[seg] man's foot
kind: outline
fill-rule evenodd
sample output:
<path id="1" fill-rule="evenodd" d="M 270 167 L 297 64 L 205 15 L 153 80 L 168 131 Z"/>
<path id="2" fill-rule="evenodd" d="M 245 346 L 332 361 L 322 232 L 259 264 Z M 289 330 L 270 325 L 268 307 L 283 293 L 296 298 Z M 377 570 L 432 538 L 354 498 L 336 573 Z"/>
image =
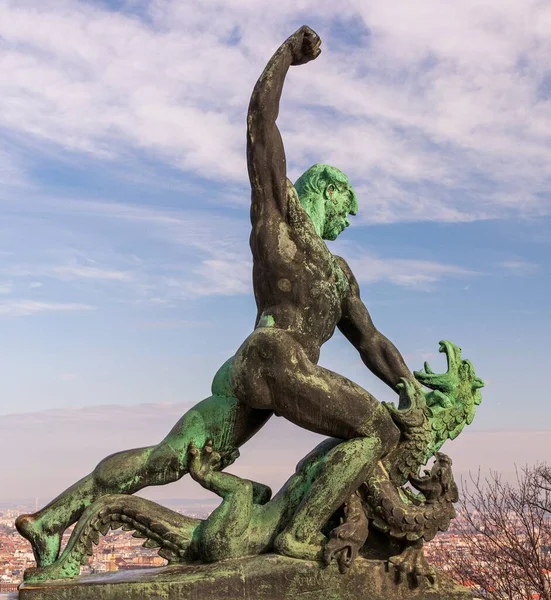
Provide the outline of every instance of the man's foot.
<path id="1" fill-rule="evenodd" d="M 327 541 L 325 536 L 319 532 L 303 540 L 299 540 L 293 532 L 283 532 L 275 539 L 274 546 L 275 552 L 289 557 L 307 560 L 321 560 L 323 556 L 323 544 Z"/>
<path id="2" fill-rule="evenodd" d="M 61 543 L 61 536 L 59 533 L 51 534 L 45 531 L 42 527 L 39 520 L 33 514 L 25 514 L 18 517 L 14 523 L 20 535 L 29 541 L 32 547 L 33 553 L 38 567 L 45 567 L 55 562 L 59 555 Z"/>

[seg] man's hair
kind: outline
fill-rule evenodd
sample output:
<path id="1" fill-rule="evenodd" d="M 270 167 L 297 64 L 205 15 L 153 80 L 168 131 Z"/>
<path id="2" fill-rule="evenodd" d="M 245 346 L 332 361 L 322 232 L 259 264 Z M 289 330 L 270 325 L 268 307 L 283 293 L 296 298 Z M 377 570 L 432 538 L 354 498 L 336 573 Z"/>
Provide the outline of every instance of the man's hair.
<path id="1" fill-rule="evenodd" d="M 309 168 L 306 172 L 301 175 L 294 185 L 301 203 L 312 195 L 323 196 L 327 186 L 332 185 L 341 192 L 348 192 L 350 196 L 350 207 L 349 212 L 354 215 L 358 212 L 358 203 L 356 195 L 350 183 L 348 178 L 342 171 L 335 167 L 326 164 L 318 163 Z"/>

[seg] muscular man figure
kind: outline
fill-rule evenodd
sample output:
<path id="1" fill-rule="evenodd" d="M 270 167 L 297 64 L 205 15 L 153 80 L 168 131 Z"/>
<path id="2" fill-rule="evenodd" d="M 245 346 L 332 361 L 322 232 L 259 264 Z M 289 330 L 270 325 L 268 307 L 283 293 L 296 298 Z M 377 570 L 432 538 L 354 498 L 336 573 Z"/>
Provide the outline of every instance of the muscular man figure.
<path id="1" fill-rule="evenodd" d="M 322 549 L 319 528 L 359 485 L 373 466 L 396 443 L 400 435 L 386 408 L 366 391 L 348 379 L 317 365 L 321 347 L 338 327 L 359 352 L 365 365 L 394 390 L 401 378 L 414 378 L 394 345 L 376 330 L 360 297 L 357 282 L 345 261 L 331 253 L 323 240 L 334 240 L 349 224 L 348 215 L 357 213 L 357 199 L 345 174 L 325 164 L 312 166 L 293 186 L 287 178 L 284 149 L 276 121 L 285 77 L 291 65 L 303 65 L 319 56 L 321 40 L 310 28 L 302 27 L 275 52 L 254 88 L 247 117 L 247 157 L 252 194 L 250 243 L 253 257 L 253 283 L 258 312 L 255 328 L 236 353 L 214 376 L 211 396 L 188 411 L 159 445 L 126 451 L 107 457 L 89 474 L 35 514 L 19 516 L 16 524 L 19 532 L 31 542 L 39 567 L 51 564 L 59 554 L 61 535 L 98 496 L 120 493 L 131 494 L 147 486 L 171 483 L 188 472 L 188 449 L 191 442 L 202 448 L 209 438 L 220 453 L 228 453 L 245 443 L 275 413 L 306 429 L 343 440 L 366 439 L 364 455 L 344 441 L 328 454 L 324 471 L 309 494 L 316 499 L 308 514 L 296 513 L 291 526 L 277 538 L 276 549 L 291 556 L 317 557 Z"/>

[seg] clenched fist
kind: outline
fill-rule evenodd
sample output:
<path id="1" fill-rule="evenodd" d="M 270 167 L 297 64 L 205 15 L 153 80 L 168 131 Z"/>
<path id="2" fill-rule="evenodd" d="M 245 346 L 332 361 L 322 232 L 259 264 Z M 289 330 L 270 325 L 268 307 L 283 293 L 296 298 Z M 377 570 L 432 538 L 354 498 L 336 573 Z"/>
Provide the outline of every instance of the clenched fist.
<path id="1" fill-rule="evenodd" d="M 292 51 L 292 65 L 301 65 L 311 61 L 318 57 L 321 52 L 321 38 L 309 27 L 305 25 L 297 30 L 288 40 Z"/>

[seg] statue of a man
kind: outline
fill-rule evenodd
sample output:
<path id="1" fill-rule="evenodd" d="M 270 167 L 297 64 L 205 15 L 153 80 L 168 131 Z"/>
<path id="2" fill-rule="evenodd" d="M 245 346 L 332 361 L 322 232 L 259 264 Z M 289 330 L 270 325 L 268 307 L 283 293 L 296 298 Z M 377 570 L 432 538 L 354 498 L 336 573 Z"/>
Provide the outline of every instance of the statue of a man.
<path id="1" fill-rule="evenodd" d="M 347 263 L 331 253 L 323 240 L 334 240 L 349 224 L 348 215 L 357 213 L 357 198 L 345 174 L 329 165 L 314 165 L 293 184 L 287 179 L 284 149 L 276 122 L 284 81 L 289 67 L 313 61 L 320 53 L 320 38 L 305 25 L 286 40 L 272 57 L 254 88 L 247 117 L 247 159 L 252 192 L 250 243 L 253 257 L 253 283 L 258 312 L 255 328 L 236 353 L 216 374 L 212 387 L 213 395 L 189 410 L 159 445 L 121 452 L 104 459 L 91 474 L 83 478 L 35 514 L 18 517 L 17 530 L 32 543 L 38 566 L 50 564 L 58 557 L 62 532 L 100 495 L 120 493 L 131 494 L 147 486 L 171 483 L 188 472 L 188 449 L 191 442 L 201 448 L 209 438 L 219 452 L 229 455 L 258 431 L 274 413 L 306 429 L 343 440 L 365 440 L 351 447 L 347 459 L 342 461 L 343 444 L 327 455 L 325 472 L 315 482 L 311 495 L 316 501 L 308 506 L 309 515 L 301 515 L 299 507 L 292 524 L 276 541 L 277 551 L 302 558 L 320 556 L 321 535 L 311 523 L 322 525 L 366 477 L 370 469 L 398 441 L 400 434 L 387 409 L 365 390 L 348 379 L 317 365 L 321 347 L 338 327 L 359 352 L 365 365 L 394 390 L 401 378 L 414 379 L 395 346 L 376 329 L 360 297 L 358 285 Z M 266 502 L 265 486 L 257 485 L 255 493 Z"/>

